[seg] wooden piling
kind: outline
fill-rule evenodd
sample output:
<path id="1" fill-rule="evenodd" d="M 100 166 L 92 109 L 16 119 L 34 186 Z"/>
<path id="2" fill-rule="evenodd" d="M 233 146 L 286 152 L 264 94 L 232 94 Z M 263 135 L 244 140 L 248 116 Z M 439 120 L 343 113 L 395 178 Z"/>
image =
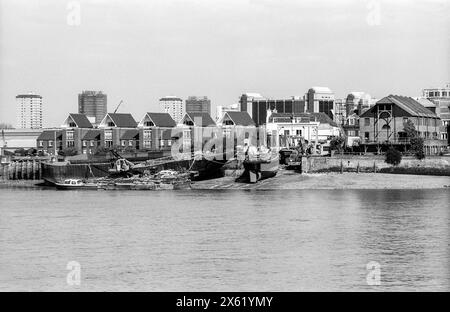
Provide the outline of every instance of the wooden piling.
<path id="1" fill-rule="evenodd" d="M 357 172 L 359 175 L 360 171 L 360 165 L 358 161 L 357 166 Z"/>
<path id="2" fill-rule="evenodd" d="M 374 160 L 374 164 L 373 167 L 374 173 L 378 172 L 376 170 L 376 163 Z"/>
<path id="3" fill-rule="evenodd" d="M 340 173 L 343 174 L 343 162 L 341 159 L 340 168 Z"/>

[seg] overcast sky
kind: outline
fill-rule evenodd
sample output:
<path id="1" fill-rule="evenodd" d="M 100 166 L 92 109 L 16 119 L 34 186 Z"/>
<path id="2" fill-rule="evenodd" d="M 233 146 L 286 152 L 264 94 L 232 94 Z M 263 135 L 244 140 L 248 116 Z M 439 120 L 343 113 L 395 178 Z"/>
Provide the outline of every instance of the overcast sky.
<path id="1" fill-rule="evenodd" d="M 241 93 L 258 92 L 269 98 L 283 98 L 295 95 L 301 96 L 312 86 L 329 86 L 340 98 L 352 91 L 365 91 L 375 97 L 382 97 L 391 93 L 418 97 L 424 87 L 439 87 L 450 81 L 450 1 L 442 0 L 391 1 L 361 0 L 350 1 L 250 0 L 121 1 L 92 0 L 74 1 L 0 0 L 0 121 L 16 124 L 15 98 L 17 94 L 34 91 L 43 96 L 44 106 L 44 126 L 61 125 L 68 112 L 77 112 L 77 94 L 83 90 L 101 90 L 108 94 L 108 110 L 112 112 L 120 100 L 125 100 L 119 112 L 131 112 L 137 120 L 147 111 L 159 111 L 158 98 L 167 95 L 176 95 L 185 98 L 190 95 L 206 95 L 212 100 L 214 116 L 216 106 L 236 103 Z M 79 19 L 77 13 L 77 3 L 80 8 Z"/>

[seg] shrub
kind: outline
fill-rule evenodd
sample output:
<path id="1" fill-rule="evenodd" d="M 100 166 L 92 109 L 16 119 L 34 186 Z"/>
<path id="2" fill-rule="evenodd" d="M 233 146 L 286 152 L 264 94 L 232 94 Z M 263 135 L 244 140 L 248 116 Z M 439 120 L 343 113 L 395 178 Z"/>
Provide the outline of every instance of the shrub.
<path id="1" fill-rule="evenodd" d="M 67 147 L 69 148 L 65 148 L 57 154 L 60 154 L 58 155 L 65 156 L 74 156 L 78 154 L 77 150 L 76 149 L 72 147 Z"/>
<path id="2" fill-rule="evenodd" d="M 402 155 L 400 151 L 399 151 L 392 146 L 387 149 L 385 156 L 385 162 L 392 165 L 396 166 L 400 164 L 402 157 Z"/>

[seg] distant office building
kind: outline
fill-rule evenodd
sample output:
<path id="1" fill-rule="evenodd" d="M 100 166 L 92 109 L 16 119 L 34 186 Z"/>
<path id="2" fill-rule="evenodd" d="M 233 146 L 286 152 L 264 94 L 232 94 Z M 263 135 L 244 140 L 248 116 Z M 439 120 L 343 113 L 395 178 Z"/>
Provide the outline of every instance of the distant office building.
<path id="1" fill-rule="evenodd" d="M 253 119 L 252 112 L 252 101 L 255 100 L 263 100 L 265 99 L 261 94 L 257 93 L 244 93 L 246 94 L 242 94 L 239 100 L 239 111 L 246 111 Z"/>
<path id="2" fill-rule="evenodd" d="M 187 100 L 186 101 L 186 113 L 207 113 L 211 115 L 211 101 L 205 96 L 200 97 L 194 96 L 189 96 Z"/>
<path id="3" fill-rule="evenodd" d="M 257 126 L 265 125 L 267 121 L 268 111 L 272 112 L 283 113 L 301 113 L 305 112 L 305 101 L 298 97 L 293 97 L 290 99 L 253 99 L 250 104 L 251 112 L 252 112 L 251 116 L 253 120 Z M 242 110 L 242 106 L 241 105 L 241 112 L 246 110 Z"/>
<path id="4" fill-rule="evenodd" d="M 333 119 L 334 111 L 334 103 L 335 97 L 334 93 L 327 87 L 313 87 L 308 90 L 306 97 L 307 108 L 307 112 L 322 112 L 326 114 Z"/>
<path id="5" fill-rule="evenodd" d="M 442 134 L 442 139 L 446 139 L 450 146 L 450 83 L 447 83 L 444 88 L 431 88 L 423 90 L 423 96 L 425 97 L 436 105 L 435 110 L 436 114 L 441 118 L 442 122 L 443 129 Z"/>
<path id="6" fill-rule="evenodd" d="M 176 123 L 180 122 L 184 115 L 183 103 L 182 99 L 175 96 L 165 96 L 159 100 L 161 109 L 164 112 L 169 114 Z"/>
<path id="7" fill-rule="evenodd" d="M 239 107 L 240 107 L 239 103 L 235 103 L 235 104 L 228 105 L 226 106 L 218 105 L 216 108 L 216 120 L 220 120 L 224 115 L 225 112 L 230 111 L 234 112 L 238 112 L 240 111 Z"/>
<path id="8" fill-rule="evenodd" d="M 17 123 L 16 128 L 21 129 L 42 129 L 42 96 L 36 94 L 32 92 L 28 94 L 22 94 L 16 96 L 17 111 Z"/>
<path id="9" fill-rule="evenodd" d="M 102 93 L 101 91 L 84 91 L 78 95 L 78 112 L 87 116 L 89 120 L 92 124 L 98 125 L 103 119 L 107 113 L 107 95 Z"/>

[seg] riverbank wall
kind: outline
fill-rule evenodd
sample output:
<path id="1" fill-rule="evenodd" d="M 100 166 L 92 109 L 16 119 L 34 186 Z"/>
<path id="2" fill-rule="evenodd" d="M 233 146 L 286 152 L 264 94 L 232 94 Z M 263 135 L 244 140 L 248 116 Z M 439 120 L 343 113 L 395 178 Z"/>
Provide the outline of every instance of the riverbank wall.
<path id="1" fill-rule="evenodd" d="M 377 172 L 384 173 L 426 175 L 431 175 L 450 176 L 450 156 L 429 156 L 423 160 L 419 160 L 414 157 L 407 156 L 402 158 L 401 163 L 397 166 L 390 165 L 385 162 L 385 157 L 372 155 L 368 156 L 358 155 L 336 155 L 332 157 L 303 157 L 302 162 L 302 173 L 346 172 Z"/>

